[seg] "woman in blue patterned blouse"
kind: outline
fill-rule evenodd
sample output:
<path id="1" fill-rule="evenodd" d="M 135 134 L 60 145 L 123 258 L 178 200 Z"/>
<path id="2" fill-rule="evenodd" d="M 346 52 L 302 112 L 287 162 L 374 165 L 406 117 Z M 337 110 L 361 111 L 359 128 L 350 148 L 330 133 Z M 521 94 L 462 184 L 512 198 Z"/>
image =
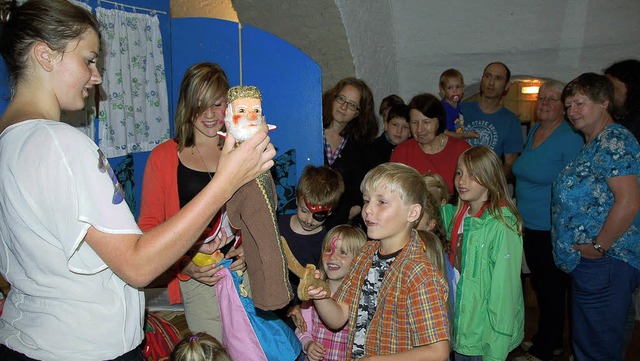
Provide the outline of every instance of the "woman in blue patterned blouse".
<path id="1" fill-rule="evenodd" d="M 632 134 L 624 127 L 614 122 L 610 114 L 613 103 L 613 86 L 606 77 L 592 73 L 585 73 L 572 81 L 563 89 L 562 98 L 568 118 L 585 137 L 585 145 L 579 154 L 561 173 L 553 184 L 552 217 L 552 233 L 555 262 L 561 269 L 570 274 L 572 280 L 573 312 L 572 330 L 574 352 L 578 360 L 621 360 L 624 324 L 633 291 L 640 283 L 640 192 L 638 182 L 640 170 L 640 147 Z"/>

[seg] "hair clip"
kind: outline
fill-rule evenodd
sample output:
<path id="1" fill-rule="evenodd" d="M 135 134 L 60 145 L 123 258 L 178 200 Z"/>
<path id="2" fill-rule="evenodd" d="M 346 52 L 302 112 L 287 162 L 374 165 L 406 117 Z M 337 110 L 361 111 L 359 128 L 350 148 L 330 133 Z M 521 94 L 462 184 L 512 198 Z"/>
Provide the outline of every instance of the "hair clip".
<path id="1" fill-rule="evenodd" d="M 200 340 L 199 339 L 199 336 L 195 335 L 193 337 L 192 335 L 189 339 L 189 342 L 196 341 Z"/>

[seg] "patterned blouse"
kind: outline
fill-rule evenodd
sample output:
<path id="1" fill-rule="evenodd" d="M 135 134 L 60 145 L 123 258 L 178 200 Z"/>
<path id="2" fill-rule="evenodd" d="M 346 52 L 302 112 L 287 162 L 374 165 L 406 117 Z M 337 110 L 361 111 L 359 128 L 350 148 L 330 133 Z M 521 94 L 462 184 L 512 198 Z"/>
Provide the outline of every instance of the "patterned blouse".
<path id="1" fill-rule="evenodd" d="M 613 124 L 608 126 L 582 149 L 573 161 L 569 163 L 556 179 L 553 184 L 552 213 L 552 234 L 555 262 L 564 272 L 570 272 L 580 263 L 580 253 L 571 247 L 575 244 L 588 244 L 594 240 L 602 228 L 614 201 L 614 196 L 606 181 L 610 178 L 627 175 L 638 175 L 640 171 L 640 147 L 632 134 L 619 124 Z M 628 263 L 635 268 L 640 269 L 640 216 L 637 216 L 632 224 L 626 231 L 612 246 L 607 255 Z"/>

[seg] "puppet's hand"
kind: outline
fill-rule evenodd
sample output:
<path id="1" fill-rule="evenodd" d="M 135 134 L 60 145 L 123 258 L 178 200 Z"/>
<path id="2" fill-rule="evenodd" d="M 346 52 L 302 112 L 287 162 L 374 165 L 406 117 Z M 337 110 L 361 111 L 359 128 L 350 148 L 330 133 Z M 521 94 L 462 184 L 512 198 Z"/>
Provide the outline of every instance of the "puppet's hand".
<path id="1" fill-rule="evenodd" d="M 312 286 L 315 288 L 320 288 L 325 290 L 329 290 L 327 282 L 319 277 L 320 275 L 319 271 L 317 271 L 315 265 L 307 264 L 305 268 L 304 273 L 301 277 L 299 274 L 300 279 L 300 283 L 297 290 L 297 294 L 299 299 L 303 301 L 309 300 L 310 298 L 319 299 L 312 297 L 308 291 L 309 287 Z M 318 277 L 316 277 L 316 272 L 317 274 Z"/>
<path id="2" fill-rule="evenodd" d="M 321 279 L 320 271 L 314 270 L 312 274 L 315 281 L 311 283 L 307 280 L 304 281 L 308 284 L 305 287 L 306 292 L 305 296 L 307 300 L 309 299 L 318 300 L 328 298 L 330 295 L 330 290 L 328 285 L 325 281 Z M 303 283 L 302 277 L 301 279 L 300 287 L 298 289 L 298 295 L 301 300 L 303 298 L 299 296 Z M 307 269 L 310 269 L 309 266 L 313 267 L 315 269 L 315 267 L 311 265 L 307 265 Z"/>

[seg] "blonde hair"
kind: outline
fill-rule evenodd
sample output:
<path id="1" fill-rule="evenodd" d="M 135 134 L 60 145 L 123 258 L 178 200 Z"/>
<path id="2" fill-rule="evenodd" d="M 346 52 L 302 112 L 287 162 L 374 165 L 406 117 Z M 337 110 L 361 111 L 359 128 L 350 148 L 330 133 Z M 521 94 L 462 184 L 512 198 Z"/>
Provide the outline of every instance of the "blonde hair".
<path id="1" fill-rule="evenodd" d="M 446 70 L 440 75 L 439 82 L 439 86 L 443 89 L 446 85 L 446 80 L 451 79 L 459 79 L 463 86 L 464 86 L 464 78 L 461 72 L 456 69 L 452 68 Z"/>
<path id="2" fill-rule="evenodd" d="M 446 279 L 447 274 L 446 263 L 444 254 L 444 250 L 440 238 L 433 233 L 429 231 L 422 230 L 418 230 L 418 235 L 422 241 L 425 247 L 425 253 L 427 257 L 436 267 Z"/>
<path id="3" fill-rule="evenodd" d="M 233 361 L 226 351 L 222 344 L 214 337 L 204 332 L 200 332 L 182 340 L 174 349 L 170 358 L 171 361 Z"/>
<path id="4" fill-rule="evenodd" d="M 522 232 L 522 220 L 514 203 L 508 192 L 507 184 L 501 161 L 493 150 L 485 146 L 474 146 L 463 152 L 459 157 L 458 164 L 464 164 L 470 176 L 474 178 L 476 182 L 487 189 L 488 197 L 488 210 L 491 215 L 499 219 L 509 228 L 521 236 Z M 502 207 L 507 207 L 516 218 L 516 222 L 510 222 L 506 220 L 502 211 Z M 458 199 L 458 209 L 460 209 L 463 201 Z"/>
<path id="5" fill-rule="evenodd" d="M 381 164 L 370 170 L 365 176 L 360 186 L 361 192 L 365 193 L 369 190 L 384 189 L 397 194 L 405 206 L 417 204 L 421 207 L 420 213 L 414 224 L 417 224 L 423 213 L 427 198 L 427 191 L 426 186 L 419 173 L 412 167 L 399 163 L 392 163 L 391 162 Z"/>
<path id="6" fill-rule="evenodd" d="M 420 221 L 416 226 L 419 231 L 425 231 L 432 232 L 436 237 L 442 241 L 442 247 L 444 251 L 449 252 L 450 244 L 445 240 L 447 239 L 441 212 L 440 210 L 441 206 L 437 203 L 436 199 L 429 194 L 426 201 L 424 211 L 421 220 L 426 217 L 427 222 L 433 220 L 435 224 L 432 229 L 419 229 Z"/>
<path id="7" fill-rule="evenodd" d="M 337 237 L 342 240 L 339 250 L 344 251 L 350 255 L 357 256 L 360 250 L 367 240 L 367 237 L 363 230 L 355 226 L 345 224 L 336 226 L 329 230 L 325 236 L 321 247 L 323 256 L 327 251 L 331 252 L 332 241 Z M 321 261 L 318 268 L 324 276 L 326 275 L 322 261 Z"/>
<path id="8" fill-rule="evenodd" d="M 442 176 L 436 173 L 428 172 L 424 174 L 423 173 L 422 177 L 426 185 L 430 195 L 435 199 L 438 205 L 443 205 L 447 203 L 451 197 L 449 190 Z"/>

